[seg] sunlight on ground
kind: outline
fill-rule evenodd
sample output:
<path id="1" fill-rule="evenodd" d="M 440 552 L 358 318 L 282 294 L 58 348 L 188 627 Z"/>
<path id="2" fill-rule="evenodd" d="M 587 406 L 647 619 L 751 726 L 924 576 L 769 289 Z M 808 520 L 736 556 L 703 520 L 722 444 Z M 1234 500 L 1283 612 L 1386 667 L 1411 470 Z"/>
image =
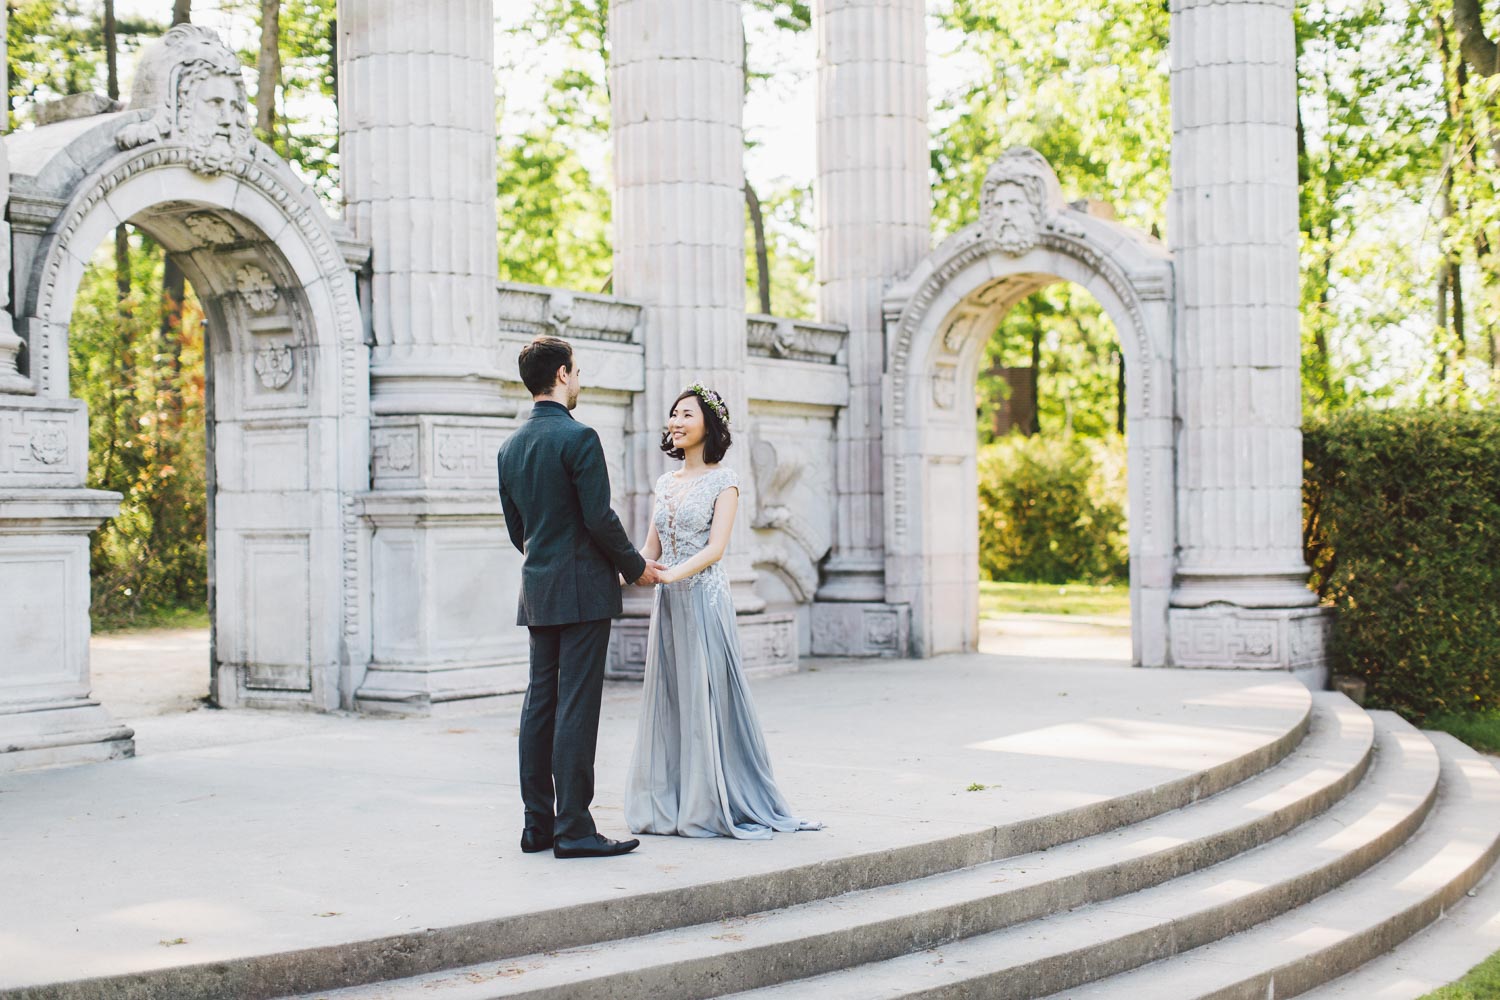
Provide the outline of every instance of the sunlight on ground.
<path id="1" fill-rule="evenodd" d="M 1192 770 L 1210 762 L 1247 752 L 1264 743 L 1267 734 L 1253 729 L 1237 730 L 1128 719 L 1096 718 L 1032 730 L 969 745 L 966 749 L 972 749 L 1118 764 Z"/>
<path id="2" fill-rule="evenodd" d="M 1128 585 L 1052 584 L 981 581 L 980 586 L 980 613 L 982 618 L 998 615 L 1023 614 L 1070 615 L 1118 619 L 1129 622 L 1129 600 Z"/>

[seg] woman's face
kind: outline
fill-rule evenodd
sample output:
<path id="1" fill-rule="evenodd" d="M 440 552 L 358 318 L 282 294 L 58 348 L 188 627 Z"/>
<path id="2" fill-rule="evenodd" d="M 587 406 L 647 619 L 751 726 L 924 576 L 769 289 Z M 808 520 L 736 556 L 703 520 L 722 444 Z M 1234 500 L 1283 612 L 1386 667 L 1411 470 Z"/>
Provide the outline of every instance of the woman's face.
<path id="1" fill-rule="evenodd" d="M 700 402 L 696 395 L 690 395 L 676 403 L 669 417 L 668 429 L 674 448 L 685 450 L 701 445 L 705 435 L 705 426 Z"/>

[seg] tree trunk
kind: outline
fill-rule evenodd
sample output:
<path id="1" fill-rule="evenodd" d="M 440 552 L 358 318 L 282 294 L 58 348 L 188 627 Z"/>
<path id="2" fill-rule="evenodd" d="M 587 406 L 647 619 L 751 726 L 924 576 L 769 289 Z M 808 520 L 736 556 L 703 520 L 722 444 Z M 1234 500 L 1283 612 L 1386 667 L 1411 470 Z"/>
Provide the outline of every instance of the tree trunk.
<path id="1" fill-rule="evenodd" d="M 114 0 L 104 0 L 102 28 L 106 59 L 106 89 L 108 98 L 119 100 L 118 62 L 118 48 Z"/>
<path id="2" fill-rule="evenodd" d="M 118 42 L 114 0 L 105 0 L 103 11 L 103 37 L 106 60 L 106 80 L 107 96 L 117 101 L 120 95 L 118 73 Z M 131 265 L 128 228 L 122 223 L 115 229 L 115 257 L 118 310 L 120 316 L 129 317 L 127 302 L 132 290 Z"/>
<path id="3" fill-rule="evenodd" d="M 329 70 L 332 96 L 335 112 L 339 110 L 339 52 L 338 21 L 336 16 L 329 20 L 328 34 L 329 50 Z M 338 136 L 337 131 L 334 137 L 335 147 L 337 149 Z"/>
<path id="4" fill-rule="evenodd" d="M 166 254 L 163 267 L 161 320 L 159 328 L 159 339 L 166 362 L 165 371 L 160 371 L 167 384 L 165 393 L 167 406 L 173 415 L 173 427 L 180 425 L 183 408 L 182 387 L 182 329 L 183 307 L 186 291 L 186 277 L 172 254 Z"/>
<path id="5" fill-rule="evenodd" d="M 1123 352 L 1119 350 L 1116 354 L 1117 362 L 1117 373 L 1116 390 L 1117 396 L 1116 419 L 1116 432 L 1122 435 L 1126 433 L 1126 364 Z"/>
<path id="6" fill-rule="evenodd" d="M 772 313 L 768 256 L 762 208 L 760 201 L 753 187 L 747 180 L 744 187 L 745 199 L 749 210 L 753 231 L 759 301 L 759 312 L 768 315 Z"/>
<path id="7" fill-rule="evenodd" d="M 1460 54 L 1471 69 L 1483 76 L 1492 76 L 1500 71 L 1500 47 L 1484 33 L 1479 0 L 1453 0 L 1453 18 Z"/>
<path id="8" fill-rule="evenodd" d="M 1039 376 L 1041 360 L 1041 345 L 1043 333 L 1039 319 L 1033 314 L 1031 346 L 1031 365 L 1029 375 L 1032 400 L 1032 411 L 1030 423 L 1026 433 L 1031 436 L 1040 433 L 1040 407 Z"/>
<path id="9" fill-rule="evenodd" d="M 191 0 L 174 0 L 172 18 L 172 25 L 191 23 Z"/>
<path id="10" fill-rule="evenodd" d="M 276 122 L 276 91 L 280 82 L 279 25 L 279 14 L 280 0 L 261 0 L 261 31 L 258 64 L 258 86 L 256 99 L 257 119 L 257 130 L 262 141 L 274 146 Z"/>

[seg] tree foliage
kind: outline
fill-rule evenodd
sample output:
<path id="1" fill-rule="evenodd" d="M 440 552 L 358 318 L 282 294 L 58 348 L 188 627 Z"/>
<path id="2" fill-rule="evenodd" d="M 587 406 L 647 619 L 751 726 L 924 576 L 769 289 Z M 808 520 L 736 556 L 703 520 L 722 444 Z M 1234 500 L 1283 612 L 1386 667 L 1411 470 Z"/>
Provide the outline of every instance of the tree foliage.
<path id="1" fill-rule="evenodd" d="M 206 599 L 206 497 L 202 312 L 193 296 L 183 303 L 165 302 L 161 296 L 163 256 L 148 238 L 138 233 L 132 237 L 132 292 L 126 303 L 119 302 L 112 245 L 101 247 L 82 278 L 69 331 L 71 391 L 87 404 L 90 422 L 89 486 L 123 494 L 120 514 L 95 533 L 92 548 L 93 614 L 99 624 L 123 623 L 148 612 L 184 605 L 202 606 Z M 180 323 L 163 323 L 164 311 L 181 309 Z"/>

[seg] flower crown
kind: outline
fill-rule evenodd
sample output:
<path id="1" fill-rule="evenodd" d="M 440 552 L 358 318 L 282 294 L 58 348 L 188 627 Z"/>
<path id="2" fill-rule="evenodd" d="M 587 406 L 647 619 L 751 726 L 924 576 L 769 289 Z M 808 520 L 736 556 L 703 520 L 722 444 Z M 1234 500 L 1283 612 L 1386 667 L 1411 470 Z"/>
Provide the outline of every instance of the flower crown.
<path id="1" fill-rule="evenodd" d="M 713 390 L 706 387 L 700 382 L 695 382 L 687 387 L 687 391 L 692 392 L 706 404 L 713 409 L 727 427 L 730 421 L 728 410 L 721 396 Z"/>

